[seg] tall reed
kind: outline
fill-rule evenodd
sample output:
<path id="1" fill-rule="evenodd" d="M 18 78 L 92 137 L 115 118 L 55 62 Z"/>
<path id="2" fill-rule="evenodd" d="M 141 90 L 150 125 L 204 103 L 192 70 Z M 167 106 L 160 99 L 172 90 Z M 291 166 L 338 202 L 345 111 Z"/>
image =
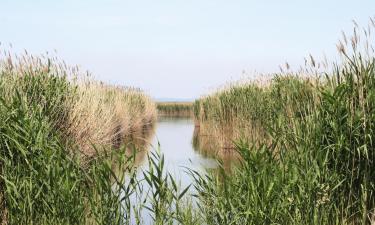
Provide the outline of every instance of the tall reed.
<path id="1" fill-rule="evenodd" d="M 372 221 L 375 207 L 375 174 L 373 170 L 375 159 L 373 142 L 374 134 L 375 59 L 371 41 L 370 29 L 363 32 L 366 38 L 361 43 L 357 24 L 349 42 L 345 35 L 344 40 L 337 46 L 342 57 L 342 63 L 332 65 L 333 70 L 322 73 L 314 73 L 311 77 L 301 76 L 297 73 L 278 74 L 266 85 L 260 86 L 252 83 L 235 86 L 206 97 L 197 100 L 194 106 L 195 116 L 200 125 L 201 132 L 215 134 L 222 149 L 230 145 L 234 147 L 242 157 L 242 165 L 229 175 L 222 173 L 222 180 L 211 176 L 205 177 L 195 174 L 199 196 L 202 201 L 201 207 L 209 224 L 257 224 L 261 223 L 274 224 L 368 224 Z M 313 66 L 317 66 L 316 62 L 311 58 Z"/>
<path id="2" fill-rule="evenodd" d="M 80 73 L 76 67 L 69 67 L 64 63 L 55 58 L 51 58 L 44 56 L 35 57 L 26 53 L 20 57 L 7 53 L 0 62 L 1 68 L 1 74 L 0 79 L 2 95 L 5 101 L 17 92 L 26 98 L 26 102 L 40 104 L 45 114 L 56 129 L 60 131 L 65 139 L 78 145 L 82 154 L 89 157 L 94 155 L 95 151 L 92 145 L 112 146 L 117 145 L 123 141 L 124 137 L 133 133 L 154 122 L 156 118 L 156 106 L 149 97 L 136 88 L 113 86 L 107 85 L 101 82 L 94 81 L 89 75 Z"/>
<path id="3" fill-rule="evenodd" d="M 157 105 L 158 115 L 161 116 L 166 116 L 185 117 L 192 117 L 193 115 L 193 104 L 190 102 L 158 102 Z"/>
<path id="4" fill-rule="evenodd" d="M 71 68 L 53 58 L 37 57 L 26 54 L 22 56 L 6 55 L 0 61 L 0 203 L 1 223 L 18 224 L 122 224 L 129 220 L 126 216 L 132 210 L 126 202 L 129 198 L 121 199 L 121 195 L 127 195 L 134 190 L 129 186 L 125 186 L 125 174 L 128 170 L 128 177 L 134 180 L 133 165 L 133 157 L 125 155 L 124 137 L 143 130 L 144 126 L 152 124 L 156 116 L 155 104 L 147 96 L 137 89 L 108 86 L 79 76 L 77 68 Z M 113 165 L 118 165 L 123 173 L 114 174 Z"/>

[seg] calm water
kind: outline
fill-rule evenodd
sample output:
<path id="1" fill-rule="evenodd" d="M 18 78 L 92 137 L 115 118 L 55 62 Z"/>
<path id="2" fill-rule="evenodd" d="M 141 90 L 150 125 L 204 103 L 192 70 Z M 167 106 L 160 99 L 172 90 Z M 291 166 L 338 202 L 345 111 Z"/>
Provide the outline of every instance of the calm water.
<path id="1" fill-rule="evenodd" d="M 198 150 L 194 150 L 192 143 L 193 142 L 194 126 L 193 120 L 189 118 L 159 118 L 158 122 L 157 122 L 154 135 L 145 138 L 150 147 L 145 151 L 140 151 L 136 156 L 136 165 L 138 169 L 137 177 L 139 181 L 143 179 L 143 175 L 142 171 L 147 171 L 148 169 L 147 153 L 154 152 L 159 150 L 164 156 L 165 164 L 165 171 L 169 173 L 173 176 L 180 187 L 181 190 L 189 185 L 193 182 L 193 178 L 186 172 L 186 167 L 203 173 L 208 169 L 213 169 L 218 167 L 217 161 L 213 157 L 201 155 Z M 142 224 L 152 224 L 152 219 L 149 214 L 149 211 L 143 208 L 140 212 L 140 217 L 142 220 Z M 133 205 L 138 205 L 140 203 L 137 197 L 133 195 L 130 198 Z M 149 188 L 144 182 L 144 191 Z M 190 194 L 194 192 L 192 186 L 189 190 Z M 134 215 L 132 215 L 131 220 L 136 222 Z M 143 196 L 145 193 L 141 193 Z"/>
<path id="2" fill-rule="evenodd" d="M 171 117 L 167 118 L 159 118 L 156 127 L 155 134 L 152 141 L 151 140 L 152 145 L 148 151 L 157 151 L 158 148 L 163 155 L 164 155 L 166 171 L 170 173 L 184 186 L 191 184 L 192 180 L 191 176 L 186 173 L 185 167 L 198 171 L 203 172 L 207 169 L 216 168 L 218 165 L 216 159 L 202 155 L 198 151 L 194 150 L 192 143 L 194 130 L 194 121 L 190 118 L 180 118 Z M 143 157 L 141 162 L 138 163 L 140 169 L 147 170 L 148 165 L 147 161 L 147 157 Z"/>

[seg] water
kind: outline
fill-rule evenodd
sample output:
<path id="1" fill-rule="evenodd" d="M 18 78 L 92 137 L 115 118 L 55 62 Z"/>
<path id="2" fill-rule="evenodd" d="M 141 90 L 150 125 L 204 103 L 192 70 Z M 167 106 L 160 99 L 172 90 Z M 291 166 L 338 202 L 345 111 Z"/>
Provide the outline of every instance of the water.
<path id="1" fill-rule="evenodd" d="M 194 129 L 194 121 L 190 118 L 167 117 L 163 117 L 158 120 L 154 137 L 152 141 L 152 145 L 148 151 L 150 152 L 159 150 L 164 156 L 165 162 L 165 168 L 176 180 L 180 182 L 182 188 L 192 183 L 192 177 L 187 172 L 186 167 L 204 173 L 206 169 L 211 169 L 219 167 L 215 158 L 203 155 L 198 151 L 194 149 L 192 144 Z M 140 170 L 147 170 L 148 168 L 147 157 L 142 157 L 143 162 L 138 162 Z M 138 175 L 142 177 L 142 174 Z"/>
<path id="2" fill-rule="evenodd" d="M 159 118 L 159 119 L 154 128 L 156 130 L 150 130 L 138 135 L 143 136 L 141 143 L 138 144 L 149 146 L 144 150 L 138 152 L 135 159 L 135 165 L 137 168 L 137 180 L 144 180 L 143 171 L 148 171 L 148 161 L 147 154 L 158 151 L 164 156 L 165 172 L 171 174 L 179 187 L 180 191 L 193 183 L 193 177 L 188 173 L 187 168 L 197 171 L 201 174 L 205 173 L 207 169 L 214 169 L 219 166 L 215 157 L 201 154 L 199 150 L 195 150 L 193 146 L 194 126 L 194 122 L 191 118 L 165 117 Z M 145 199 L 147 190 L 150 188 L 146 182 L 143 182 L 143 191 L 141 191 L 140 196 L 134 195 L 130 196 L 131 205 L 135 206 L 142 204 L 140 199 Z M 138 217 L 142 219 L 142 224 L 154 224 L 149 212 L 146 208 L 142 208 L 139 212 Z M 192 195 L 195 191 L 192 185 L 187 193 Z M 131 219 L 132 223 L 135 223 L 136 219 L 134 214 L 131 214 Z M 195 204 L 194 199 L 190 198 L 193 204 Z M 150 206 L 148 202 L 146 206 Z"/>

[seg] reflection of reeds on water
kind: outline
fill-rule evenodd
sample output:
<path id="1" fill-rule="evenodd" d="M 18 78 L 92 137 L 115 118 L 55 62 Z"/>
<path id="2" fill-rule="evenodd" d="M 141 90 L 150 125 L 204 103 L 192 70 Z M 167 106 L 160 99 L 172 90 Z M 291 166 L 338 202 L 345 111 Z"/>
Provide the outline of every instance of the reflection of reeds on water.
<path id="1" fill-rule="evenodd" d="M 134 166 L 137 167 L 141 165 L 147 158 L 147 154 L 150 148 L 152 140 L 155 134 L 155 127 L 153 124 L 150 124 L 143 126 L 143 128 L 138 130 L 133 131 L 127 138 L 126 138 L 124 143 L 126 147 L 126 157 L 130 157 L 134 156 Z"/>
<path id="2" fill-rule="evenodd" d="M 239 155 L 237 151 L 232 147 L 226 147 L 222 144 L 223 140 L 219 133 L 211 132 L 213 133 L 202 132 L 200 127 L 196 126 L 194 130 L 193 138 L 192 142 L 193 148 L 203 156 L 207 158 L 214 158 L 221 162 L 222 165 L 225 170 L 229 171 L 231 166 L 239 161 Z"/>
<path id="3" fill-rule="evenodd" d="M 161 115 L 159 114 L 157 118 L 157 121 L 160 122 L 176 122 L 176 120 L 181 121 L 190 121 L 192 120 L 192 116 L 182 115 Z"/>
<path id="4" fill-rule="evenodd" d="M 155 134 L 155 125 L 151 124 L 147 124 L 142 127 L 142 129 L 138 129 L 133 131 L 127 136 L 120 140 L 123 142 L 119 144 L 117 150 L 125 153 L 125 159 L 122 163 L 117 160 L 119 159 L 115 157 L 111 162 L 113 172 L 117 175 L 123 174 L 125 170 L 128 173 L 134 169 L 140 167 L 143 163 L 147 161 L 147 156 L 150 149 L 152 139 Z"/>

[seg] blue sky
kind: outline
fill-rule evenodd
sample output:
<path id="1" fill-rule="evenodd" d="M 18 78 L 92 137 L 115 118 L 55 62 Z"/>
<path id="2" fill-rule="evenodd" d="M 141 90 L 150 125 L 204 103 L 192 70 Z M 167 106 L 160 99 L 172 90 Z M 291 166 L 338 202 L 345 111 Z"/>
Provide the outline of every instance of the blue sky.
<path id="1" fill-rule="evenodd" d="M 38 54 L 56 49 L 58 57 L 73 65 L 77 64 L 93 73 L 96 78 L 110 83 L 140 87 L 156 98 L 193 98 L 206 93 L 213 88 L 227 82 L 243 77 L 243 70 L 250 76 L 256 72 L 278 72 L 278 66 L 287 61 L 295 68 L 303 63 L 303 58 L 310 53 L 319 57 L 325 53 L 331 60 L 336 57 L 336 44 L 341 35 L 341 31 L 351 31 L 353 18 L 360 24 L 366 26 L 370 16 L 375 16 L 375 0 L 316 0 L 312 1 L 294 0 L 246 0 L 239 1 L 209 0 L 104 0 L 58 1 L 36 0 L 32 1 L 10 0 L 0 0 L 0 41 L 4 44 L 12 43 L 15 52 L 26 48 L 30 53 Z"/>

